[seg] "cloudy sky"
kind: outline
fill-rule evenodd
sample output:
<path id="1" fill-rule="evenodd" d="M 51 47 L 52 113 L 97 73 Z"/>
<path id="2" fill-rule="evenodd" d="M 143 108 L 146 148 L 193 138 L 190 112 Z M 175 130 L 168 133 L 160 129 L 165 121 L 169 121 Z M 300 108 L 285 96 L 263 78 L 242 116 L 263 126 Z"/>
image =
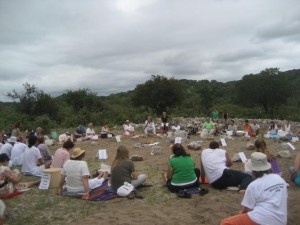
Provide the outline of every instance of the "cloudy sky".
<path id="1" fill-rule="evenodd" d="M 106 95 L 134 89 L 137 84 L 144 83 L 153 73 L 181 79 L 230 81 L 241 79 L 244 74 L 257 73 L 266 68 L 277 67 L 282 71 L 300 68 L 300 7 L 299 0 L 141 0 L 21 0 L 0 0 L 0 101 L 10 101 L 4 94 L 14 89 L 21 91 L 23 83 L 27 82 L 35 85 L 46 93 L 56 96 L 70 89 L 88 88 L 100 95 Z"/>

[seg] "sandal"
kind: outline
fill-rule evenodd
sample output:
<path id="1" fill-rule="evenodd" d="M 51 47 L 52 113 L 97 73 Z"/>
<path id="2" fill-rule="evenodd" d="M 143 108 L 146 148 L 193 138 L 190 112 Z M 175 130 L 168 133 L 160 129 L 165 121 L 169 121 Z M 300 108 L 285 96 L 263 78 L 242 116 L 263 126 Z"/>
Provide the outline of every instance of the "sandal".
<path id="1" fill-rule="evenodd" d="M 208 193 L 208 190 L 203 188 L 199 188 L 199 195 L 202 196 Z"/>
<path id="2" fill-rule="evenodd" d="M 188 193 L 186 189 L 182 190 L 180 190 L 177 194 L 178 197 L 183 198 L 190 198 L 193 196 L 189 193 Z"/>

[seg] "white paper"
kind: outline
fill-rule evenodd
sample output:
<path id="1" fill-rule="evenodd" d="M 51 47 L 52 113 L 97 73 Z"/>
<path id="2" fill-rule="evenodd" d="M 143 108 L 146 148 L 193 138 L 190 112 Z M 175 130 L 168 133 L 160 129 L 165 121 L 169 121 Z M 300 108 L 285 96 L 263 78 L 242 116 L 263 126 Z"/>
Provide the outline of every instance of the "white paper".
<path id="1" fill-rule="evenodd" d="M 108 134 L 107 137 L 110 138 L 112 137 L 112 134 Z"/>
<path id="2" fill-rule="evenodd" d="M 98 138 L 99 140 L 98 135 L 93 135 L 91 139 L 94 140 L 98 140 Z"/>
<path id="3" fill-rule="evenodd" d="M 244 163 L 248 160 L 247 159 L 245 155 L 244 152 L 240 152 L 238 153 L 240 158 L 243 163 Z"/>
<path id="4" fill-rule="evenodd" d="M 286 143 L 288 144 L 290 148 L 294 151 L 296 149 L 290 142 Z"/>
<path id="5" fill-rule="evenodd" d="M 107 159 L 108 157 L 106 149 L 101 149 L 99 150 L 98 151 L 98 155 L 99 159 Z"/>
<path id="6" fill-rule="evenodd" d="M 109 175 L 111 172 L 111 166 L 107 165 L 108 164 L 101 163 L 100 168 L 98 171 L 101 172 L 108 172 Z"/>
<path id="7" fill-rule="evenodd" d="M 296 142 L 300 140 L 299 139 L 298 137 L 292 137 L 292 142 Z"/>
<path id="8" fill-rule="evenodd" d="M 182 141 L 182 137 L 175 137 L 175 144 L 181 144 Z"/>
<path id="9" fill-rule="evenodd" d="M 49 188 L 51 178 L 51 174 L 49 174 L 43 173 L 42 178 L 41 176 L 41 181 L 39 187 L 39 189 L 44 189 L 44 190 Z"/>
<path id="10" fill-rule="evenodd" d="M 121 142 L 121 139 L 119 135 L 116 136 L 116 141 L 119 142 Z"/>
<path id="11" fill-rule="evenodd" d="M 222 146 L 227 146 L 226 142 L 224 138 L 222 138 L 220 139 Z"/>

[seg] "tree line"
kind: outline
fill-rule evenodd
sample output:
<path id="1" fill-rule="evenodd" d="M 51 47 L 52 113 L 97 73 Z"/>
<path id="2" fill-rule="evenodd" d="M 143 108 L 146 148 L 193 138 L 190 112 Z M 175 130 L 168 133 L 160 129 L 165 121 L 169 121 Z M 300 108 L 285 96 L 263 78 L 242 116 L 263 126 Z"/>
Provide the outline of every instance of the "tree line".
<path id="1" fill-rule="evenodd" d="M 0 103 L 0 129 L 11 128 L 16 121 L 21 121 L 26 128 L 42 126 L 47 132 L 56 127 L 73 127 L 91 122 L 99 126 L 106 122 L 112 125 L 121 124 L 127 119 L 137 123 L 143 122 L 148 115 L 159 116 L 166 110 L 171 117 L 197 117 L 209 116 L 215 108 L 221 113 L 227 112 L 231 118 L 271 118 L 286 119 L 294 121 L 300 121 L 300 70 L 293 70 L 282 72 L 277 68 L 268 68 L 257 74 L 250 74 L 243 76 L 241 80 L 222 83 L 215 80 L 192 80 L 168 78 L 162 75 L 153 75 L 145 83 L 137 85 L 134 90 L 106 96 L 97 96 L 97 93 L 85 88 L 65 91 L 61 96 L 53 97 L 28 82 L 23 85 L 23 92 L 13 90 L 6 95 L 14 101 L 10 103 Z"/>

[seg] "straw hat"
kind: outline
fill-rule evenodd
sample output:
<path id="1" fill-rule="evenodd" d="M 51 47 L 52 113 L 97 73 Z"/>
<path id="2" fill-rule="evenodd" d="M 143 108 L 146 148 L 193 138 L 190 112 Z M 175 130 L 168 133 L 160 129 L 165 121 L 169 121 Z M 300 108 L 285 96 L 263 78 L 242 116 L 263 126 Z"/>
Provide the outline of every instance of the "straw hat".
<path id="1" fill-rule="evenodd" d="M 83 154 L 84 152 L 85 154 L 85 150 L 83 150 L 80 148 L 74 148 L 71 155 L 71 158 L 76 158 Z"/>
<path id="2" fill-rule="evenodd" d="M 127 119 L 125 123 L 130 123 L 129 119 L 128 121 Z"/>
<path id="3" fill-rule="evenodd" d="M 267 156 L 263 153 L 259 152 L 255 152 L 251 154 L 251 160 L 248 160 L 247 162 L 247 166 L 250 170 L 255 171 L 266 171 L 270 169 L 271 169 L 271 165 L 267 160 Z"/>

